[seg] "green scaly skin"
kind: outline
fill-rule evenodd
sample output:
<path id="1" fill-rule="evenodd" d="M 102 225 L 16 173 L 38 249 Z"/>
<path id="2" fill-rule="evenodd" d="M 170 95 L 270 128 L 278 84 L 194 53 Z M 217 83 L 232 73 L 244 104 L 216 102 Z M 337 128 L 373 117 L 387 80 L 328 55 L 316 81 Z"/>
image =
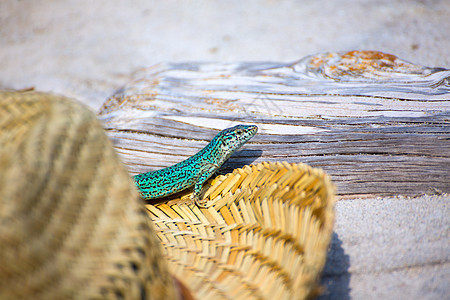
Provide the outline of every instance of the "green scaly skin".
<path id="1" fill-rule="evenodd" d="M 185 160 L 170 167 L 156 171 L 138 174 L 134 178 L 135 183 L 140 192 L 143 199 L 148 200 L 167 196 L 194 186 L 192 199 L 200 206 L 205 206 L 200 200 L 200 193 L 203 185 L 223 164 L 232 154 L 255 135 L 258 129 L 255 125 L 238 125 L 231 128 L 226 129 L 217 134 L 208 145 L 193 156 Z"/>

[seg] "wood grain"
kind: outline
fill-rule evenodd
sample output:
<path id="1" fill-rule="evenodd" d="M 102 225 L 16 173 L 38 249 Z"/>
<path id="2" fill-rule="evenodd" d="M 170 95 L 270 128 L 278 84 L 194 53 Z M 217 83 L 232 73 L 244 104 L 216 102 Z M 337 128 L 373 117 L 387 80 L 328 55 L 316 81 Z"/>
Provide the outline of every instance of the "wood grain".
<path id="1" fill-rule="evenodd" d="M 326 53 L 310 56 L 290 64 L 265 62 L 249 63 L 171 63 L 159 65 L 137 72 L 131 82 L 105 102 L 98 115 L 122 158 L 132 174 L 163 168 L 185 159 L 200 150 L 219 130 L 241 123 L 258 125 L 260 129 L 257 135 L 224 165 L 222 173 L 252 162 L 274 161 L 303 162 L 323 169 L 331 175 L 337 187 L 337 194 L 345 197 L 367 195 L 413 195 L 422 193 L 431 188 L 450 193 L 450 70 L 425 67 L 406 62 L 392 55 L 373 51 L 353 51 L 344 53 Z"/>

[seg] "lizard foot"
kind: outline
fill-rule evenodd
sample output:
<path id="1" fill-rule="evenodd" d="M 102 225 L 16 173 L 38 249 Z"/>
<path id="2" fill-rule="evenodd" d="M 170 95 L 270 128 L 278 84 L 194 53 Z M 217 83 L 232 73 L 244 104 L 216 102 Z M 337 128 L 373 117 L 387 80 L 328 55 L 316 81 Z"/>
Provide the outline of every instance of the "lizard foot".
<path id="1" fill-rule="evenodd" d="M 207 205 L 208 199 L 200 199 L 196 197 L 191 197 L 191 201 L 192 199 L 198 207 L 202 208 L 206 208 L 208 207 Z"/>

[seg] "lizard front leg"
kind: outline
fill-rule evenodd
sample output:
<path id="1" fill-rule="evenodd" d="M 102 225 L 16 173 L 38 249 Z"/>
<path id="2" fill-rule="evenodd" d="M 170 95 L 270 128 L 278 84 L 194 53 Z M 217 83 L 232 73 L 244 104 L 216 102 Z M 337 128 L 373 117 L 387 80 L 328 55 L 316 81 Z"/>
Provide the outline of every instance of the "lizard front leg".
<path id="1" fill-rule="evenodd" d="M 202 165 L 202 166 L 200 174 L 197 179 L 195 184 L 194 185 L 193 194 L 191 198 L 199 207 L 206 207 L 206 200 L 200 200 L 200 195 L 202 188 L 203 184 L 219 169 L 219 166 L 215 164 L 211 163 L 206 163 Z"/>

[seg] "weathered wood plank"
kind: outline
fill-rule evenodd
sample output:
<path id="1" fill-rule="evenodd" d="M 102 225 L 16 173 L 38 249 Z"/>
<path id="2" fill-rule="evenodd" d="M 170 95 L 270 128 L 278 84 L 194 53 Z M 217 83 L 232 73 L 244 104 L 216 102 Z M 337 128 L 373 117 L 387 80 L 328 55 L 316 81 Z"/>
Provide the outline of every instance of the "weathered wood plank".
<path id="1" fill-rule="evenodd" d="M 266 160 L 273 161 L 303 162 L 325 169 L 332 177 L 338 188 L 338 194 L 344 196 L 365 194 L 369 195 L 418 194 L 431 187 L 450 193 L 450 70 L 424 67 L 408 63 L 388 54 L 366 51 L 344 53 L 328 53 L 307 57 L 292 64 L 270 63 L 237 63 L 233 64 L 193 63 L 162 64 L 136 73 L 135 79 L 107 101 L 98 115 L 132 174 L 163 168 L 180 161 L 196 153 L 221 129 L 240 123 L 257 124 L 260 128 L 259 133 L 222 168 L 224 172 L 244 164 Z"/>

